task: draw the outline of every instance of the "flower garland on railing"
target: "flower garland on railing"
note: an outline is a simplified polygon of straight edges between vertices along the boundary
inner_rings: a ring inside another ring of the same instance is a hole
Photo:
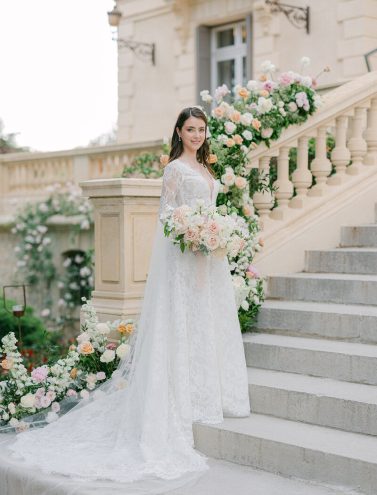
[[[91,221],[91,207],[87,199],[83,197],[81,189],[72,183],[67,183],[63,185],[59,184],[45,188],[48,195],[47,199],[27,204],[16,214],[11,232],[19,237],[19,241],[15,248],[17,260],[17,271],[24,281],[31,286],[37,286],[43,296],[43,307],[39,315],[47,322],[54,320],[54,323],[62,324],[71,318],[72,309],[80,304],[80,297],[89,296],[93,286],[92,256],[89,251],[81,254],[77,253],[72,257],[67,257],[63,264],[64,274],[60,276],[54,262],[53,249],[53,243],[49,233],[49,220],[56,215],[67,217],[77,217],[78,221],[70,226],[71,240],[81,230],[89,230]],[[60,310],[60,316],[54,319],[52,315],[53,300],[51,290],[52,285],[57,279],[62,296],[58,303]]]
[[[136,329],[136,325],[133,319],[119,320],[106,323],[99,323],[96,313],[90,301],[83,298],[84,303],[82,309],[84,320],[80,334],[77,338],[77,345],[71,345],[66,356],[52,363],[37,367],[29,373],[24,365],[23,358],[18,349],[16,335],[12,332],[3,337],[0,353],[3,357],[0,363],[1,370],[5,375],[5,379],[0,380],[0,430],[7,431],[11,429],[22,431],[28,428],[29,424],[51,422],[57,419],[63,403],[64,411],[82,399],[86,400],[97,387],[113,376],[121,360],[125,359],[131,351],[130,340]],[[117,377],[117,387],[124,387],[126,383],[123,378]],[[108,340],[111,332],[116,336],[116,342]],[[27,421],[22,420],[27,416]]]
[[[255,174],[251,174],[247,166],[249,162],[248,154],[264,142],[269,148],[271,140],[277,140],[284,129],[292,125],[304,123],[312,115],[321,104],[321,99],[315,90],[318,78],[321,73],[329,71],[328,66],[314,78],[289,71],[274,77],[275,67],[269,60],[262,64],[262,73],[258,80],[250,80],[245,87],[240,85],[235,86],[232,91],[224,84],[216,89],[212,96],[207,89],[201,92],[202,99],[208,106],[207,112],[208,120],[208,134],[211,151],[210,162],[217,177],[222,182],[217,201],[217,206],[223,206],[225,214],[235,213],[245,218],[249,225],[250,239],[244,250],[234,258],[228,256],[230,264],[239,312],[240,325],[243,331],[249,329],[257,314],[264,297],[263,281],[258,272],[252,264],[255,253],[263,247],[258,217],[254,212],[251,194],[256,191],[271,190],[270,177],[258,175],[256,184],[252,183],[255,179]],[[311,60],[304,56],[301,60],[302,68],[308,66]],[[168,157],[164,156],[160,158],[163,165]]]

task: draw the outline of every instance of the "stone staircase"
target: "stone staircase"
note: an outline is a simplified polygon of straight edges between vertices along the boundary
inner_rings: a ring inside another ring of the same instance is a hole
[[[256,332],[244,336],[245,353],[248,366],[251,416],[244,419],[227,419],[220,425],[211,426],[195,424],[194,431],[197,448],[210,456],[285,475],[346,487],[342,493],[352,489],[371,495],[377,492],[377,260],[377,224],[342,227],[340,248],[335,249],[310,251],[306,252],[305,272],[286,275],[272,275],[268,282],[268,297],[261,311]]]

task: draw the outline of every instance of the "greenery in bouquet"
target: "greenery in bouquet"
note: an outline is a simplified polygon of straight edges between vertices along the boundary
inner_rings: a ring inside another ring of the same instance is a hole
[[[131,349],[130,340],[137,328],[133,319],[121,320],[100,324],[91,302],[84,299],[83,309],[84,321],[76,344],[71,345],[66,356],[39,366],[28,372],[14,332],[10,332],[1,339],[0,355],[2,355],[0,366],[4,374],[0,384],[0,431],[7,431],[11,430],[22,431],[28,428],[30,424],[50,422],[56,420],[61,410],[67,410],[67,404],[74,404],[81,400],[88,400],[95,392],[99,393],[98,386],[114,375],[119,363],[130,355]],[[126,386],[125,380],[117,379],[118,388]],[[116,338],[112,342],[109,338],[110,333],[116,333]]]
[[[88,296],[93,287],[92,264],[92,257],[90,252],[83,252],[80,256],[83,261],[77,264],[78,271],[68,271],[61,277],[60,270],[69,268],[67,266],[57,267],[54,258],[54,243],[49,232],[49,222],[53,216],[75,217],[76,221],[69,224],[71,242],[81,230],[89,230],[91,221],[91,207],[87,199],[83,197],[79,187],[71,183],[57,184],[46,189],[47,199],[27,204],[20,209],[15,217],[12,232],[19,240],[15,248],[17,261],[16,265],[19,278],[27,284],[38,289],[38,293],[43,301],[43,305],[40,315],[46,323],[53,321],[52,312],[53,303],[52,288],[60,277],[58,285],[63,297],[59,302],[60,316],[53,322],[63,324],[66,320],[71,318],[72,304],[77,306],[81,303],[78,296]]]

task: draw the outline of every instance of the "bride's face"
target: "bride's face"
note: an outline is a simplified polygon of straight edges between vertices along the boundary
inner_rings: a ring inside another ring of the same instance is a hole
[[[202,119],[195,117],[191,116],[185,121],[181,130],[177,129],[178,133],[181,137],[184,148],[189,151],[196,152],[202,145],[206,137],[206,128],[205,123]]]

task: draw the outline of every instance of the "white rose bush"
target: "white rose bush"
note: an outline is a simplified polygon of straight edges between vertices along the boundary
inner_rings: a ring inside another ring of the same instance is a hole
[[[228,255],[232,274],[242,331],[248,330],[255,319],[264,296],[262,279],[252,264],[255,253],[261,249],[263,244],[257,216],[254,212],[251,196],[253,192],[267,189],[274,190],[269,177],[257,177],[247,169],[249,152],[255,149],[263,142],[269,148],[271,141],[279,138],[283,130],[291,125],[303,124],[321,104],[321,97],[314,91],[319,74],[314,78],[291,71],[284,72],[277,76],[275,66],[268,60],[261,65],[262,73],[257,80],[249,80],[245,86],[237,85],[231,90],[224,84],[216,89],[212,96],[207,89],[201,92],[201,97],[207,107],[209,141],[211,149],[210,162],[216,175],[222,182],[217,201],[217,207],[223,210],[223,214],[235,214],[245,219],[249,229],[249,237],[243,249],[235,256]],[[302,70],[310,64],[309,57],[302,57],[301,62]],[[320,73],[329,71],[328,66]]]
[[[61,410],[61,403],[65,411],[80,400],[87,400],[95,389],[115,374],[121,361],[127,357],[131,351],[131,346],[128,342],[136,330],[136,322],[132,319],[120,320],[104,323],[99,323],[96,313],[90,301],[83,298],[82,310],[84,315],[84,322],[81,327],[81,332],[77,338],[77,343],[70,346],[66,357],[59,359],[55,362],[35,368],[29,372],[23,363],[23,358],[19,350],[15,334],[11,332],[2,338],[0,349],[0,369],[2,373],[0,378],[0,431],[22,431],[28,428],[30,423],[47,423],[57,419]],[[113,341],[108,340],[111,332],[117,336]]]

